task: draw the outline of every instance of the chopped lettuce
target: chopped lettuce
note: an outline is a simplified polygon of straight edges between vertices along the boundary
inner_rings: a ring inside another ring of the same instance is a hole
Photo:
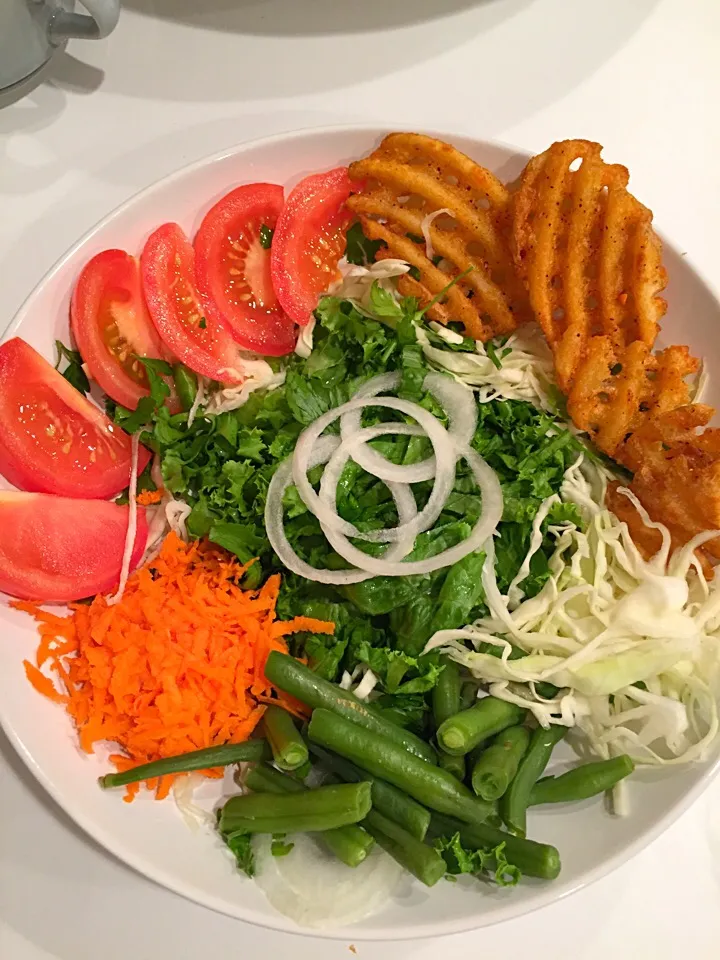
[[[462,874],[468,874],[494,881],[498,886],[505,887],[515,886],[521,878],[521,872],[517,867],[509,863],[505,855],[505,842],[500,843],[494,848],[468,850],[463,846],[459,834],[457,833],[450,837],[443,837],[436,840],[434,846],[445,860],[448,874],[453,877]]]
[[[434,631],[462,626],[489,612],[482,582],[483,554],[474,554],[452,567],[427,576],[398,578],[378,577],[337,590],[310,583],[283,571],[266,538],[263,515],[268,486],[278,464],[291,454],[303,428],[329,409],[347,401],[364,381],[384,371],[400,371],[400,392],[444,419],[444,412],[422,386],[430,366],[417,336],[418,323],[429,330],[412,299],[401,299],[375,279],[367,288],[374,319],[354,301],[325,296],[316,310],[312,352],[285,360],[284,382],[272,389],[254,391],[239,408],[208,416],[201,404],[190,427],[187,413],[170,415],[162,403],[165,370],[146,363],[152,393],[141,425],[136,414],[117,408],[116,417],[132,428],[152,424],[143,438],[159,455],[166,490],[192,507],[186,525],[191,536],[208,538],[236,554],[245,563],[257,557],[242,585],[253,588],[272,572],[284,572],[277,613],[284,618],[301,614],[334,621],[335,635],[299,634],[292,639],[292,649],[323,677],[337,681],[346,673],[358,678],[369,668],[378,680],[372,696],[400,721],[420,727],[427,708],[427,696],[441,672],[436,660],[419,656]],[[547,495],[558,493],[566,468],[578,456],[579,444],[553,417],[525,401],[493,399],[478,406],[478,425],[472,444],[498,474],[505,498],[505,511],[496,542],[499,589],[510,585],[528,551],[534,517]],[[467,464],[460,461],[453,490],[434,528],[418,537],[410,559],[432,556],[467,537],[483,506]],[[386,485],[350,461],[337,484],[337,508],[342,517],[366,531],[396,524],[395,505]],[[297,553],[316,567],[344,567],[323,536],[318,522],[291,486],[285,495],[286,534]],[[549,578],[552,541],[545,533],[559,518],[549,515],[542,528],[542,542],[533,556],[522,586],[525,596],[535,596]],[[413,463],[432,455],[425,437],[387,436],[372,444],[395,463]],[[372,407],[362,415],[366,426],[396,414]],[[420,507],[427,501],[433,485],[429,482],[412,485]],[[359,235],[353,257],[364,256]],[[447,336],[469,347],[458,334],[448,330]],[[309,477],[317,483],[321,472],[319,467]],[[362,549],[377,550],[379,545],[364,543]]]

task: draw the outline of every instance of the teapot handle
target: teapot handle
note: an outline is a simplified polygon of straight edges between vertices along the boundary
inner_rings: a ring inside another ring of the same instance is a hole
[[[89,15],[81,14],[59,10],[52,15],[48,23],[47,31],[50,42],[55,46],[71,38],[90,39],[101,39],[107,37],[117,25],[120,12],[120,0],[80,0]]]

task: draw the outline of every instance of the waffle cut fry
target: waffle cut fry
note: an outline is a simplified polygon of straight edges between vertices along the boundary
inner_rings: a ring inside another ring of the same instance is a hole
[[[707,531],[720,530],[720,428],[706,427],[714,413],[713,408],[702,404],[691,404],[673,409],[651,418],[632,434],[625,444],[624,460],[635,473],[630,487],[653,519],[659,520],[684,542]],[[720,560],[720,539],[715,538],[704,544],[704,550]]]
[[[399,258],[411,264],[411,272],[398,280],[400,294],[416,297],[421,304],[427,304],[457,276],[465,274],[427,313],[430,318],[444,324],[459,320],[468,336],[484,341],[511,332],[531,318],[527,296],[516,273],[509,245],[510,211],[510,192],[494,175],[446,143],[415,133],[397,133],[387,136],[371,155],[350,165],[350,177],[359,183],[359,191],[351,196],[347,205],[357,216],[367,237],[384,243],[376,258]]]
[[[666,272],[661,262],[661,243],[652,229],[652,213],[627,191],[628,171],[624,166],[606,164],[601,158],[601,145],[585,140],[569,140],[556,143],[526,164],[513,205],[512,243],[516,266],[527,287],[532,307],[554,353],[558,384],[566,393],[577,379],[592,338],[602,336],[618,352],[636,341],[651,349],[667,303],[658,295],[666,285]]]
[[[568,395],[568,412],[576,426],[588,433],[598,448],[634,471],[642,457],[631,442],[636,432],[659,416],[690,403],[690,390],[685,378],[697,372],[700,363],[690,355],[687,346],[671,346],[656,354],[651,352],[646,344],[637,339],[622,349],[615,348],[609,336],[595,336],[589,342],[586,355]]]

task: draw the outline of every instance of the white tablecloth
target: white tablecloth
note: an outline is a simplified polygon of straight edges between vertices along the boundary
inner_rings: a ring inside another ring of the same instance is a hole
[[[395,123],[501,139],[535,151],[570,135],[603,142],[608,159],[628,164],[636,192],[655,212],[657,223],[712,281],[720,260],[720,5],[714,0],[360,0],[126,0],[120,25],[109,40],[95,44],[74,42],[53,66],[50,80],[0,112],[0,330],[56,258],[102,215],[140,188],[190,161],[242,140],[300,127],[349,122]],[[2,738],[0,745],[0,956],[5,960],[180,960],[291,955],[301,960],[337,960],[351,956],[349,944],[275,934],[214,914],[157,887],[109,856],[80,832],[40,789]],[[626,866],[592,887],[534,915],[483,931],[436,941],[357,945],[357,956],[371,960],[423,960],[525,955],[540,960],[720,957],[720,785],[716,784],[662,837]]]

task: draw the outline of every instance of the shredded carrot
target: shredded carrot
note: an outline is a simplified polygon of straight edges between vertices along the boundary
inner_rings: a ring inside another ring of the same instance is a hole
[[[138,505],[147,506],[153,505],[159,503],[162,499],[163,493],[163,489],[157,489],[153,491],[142,491],[137,494],[136,501]]]
[[[241,742],[251,735],[269,702],[280,702],[298,716],[307,716],[304,706],[271,687],[264,674],[267,657],[272,650],[288,651],[282,636],[299,631],[333,633],[334,624],[300,616],[284,624],[274,619],[281,577],[271,576],[258,591],[243,591],[238,585],[247,567],[216,546],[195,542],[188,545],[170,532],[157,558],[131,576],[120,603],[110,607],[104,597],[96,597],[91,604],[72,604],[70,616],[59,617],[24,601],[13,605],[32,614],[39,623],[40,640],[34,664],[24,661],[28,679],[40,693],[64,705],[75,723],[82,748],[92,754],[95,743],[106,741],[119,745],[124,752],[110,757],[119,771],[146,762],[228,742]],[[160,799],[167,795],[175,778],[168,776],[146,783]],[[203,771],[208,776],[222,776],[222,769]],[[129,787],[125,799],[131,801],[138,791]],[[39,669],[44,666],[56,676],[52,679]]]
[[[272,627],[272,632],[275,637],[282,637],[297,632],[307,632],[327,634],[332,634],[334,631],[334,624],[308,617],[302,616],[298,616],[287,622],[275,622]]]

